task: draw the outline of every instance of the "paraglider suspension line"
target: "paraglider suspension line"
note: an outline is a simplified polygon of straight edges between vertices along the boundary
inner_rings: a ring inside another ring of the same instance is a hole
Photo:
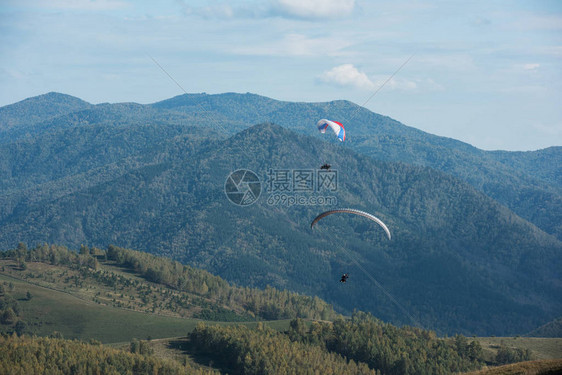
[[[346,254],[357,266],[385,295],[409,318],[415,326],[421,328],[421,324],[392,296],[367,270],[363,267],[347,249],[342,248]]]
[[[150,59],[169,77],[185,94],[187,94],[186,90],[165,70],[153,57],[147,54]]]
[[[414,54],[412,54],[392,75],[380,86],[377,89],[360,107],[358,107],[351,117],[350,119],[349,117],[348,124],[354,118],[359,110],[363,107],[381,90],[398,72],[413,58]]]
[[[165,73],[182,91],[187,95],[188,95],[187,91],[163,68],[152,56],[147,53],[147,56]],[[223,133],[227,134],[227,132],[224,128],[224,127],[220,125],[221,124],[216,121],[214,121],[215,125],[220,128]],[[242,150],[246,157],[251,158],[246,149],[243,145]]]

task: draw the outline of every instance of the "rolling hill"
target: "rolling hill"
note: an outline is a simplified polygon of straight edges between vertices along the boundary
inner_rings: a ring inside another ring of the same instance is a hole
[[[0,252],[0,333],[9,333],[14,330],[15,321],[23,321],[25,326],[15,329],[19,333],[47,336],[55,331],[67,338],[86,340],[94,339],[104,343],[111,343],[129,341],[135,338],[160,338],[181,336],[190,331],[200,322],[240,322],[255,326],[256,321],[270,321],[263,323],[279,329],[287,329],[290,318],[312,318],[333,319],[335,315],[331,306],[318,299],[269,288],[262,290],[237,287],[229,284],[224,280],[205,271],[181,265],[168,259],[155,257],[145,253],[110,246],[107,250],[82,247],[79,254],[63,247],[41,245],[28,250],[20,245],[16,250]],[[4,319],[7,309],[15,311],[18,318]]]

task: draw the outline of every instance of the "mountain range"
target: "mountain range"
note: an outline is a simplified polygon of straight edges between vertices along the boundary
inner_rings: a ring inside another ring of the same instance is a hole
[[[211,271],[239,285],[257,287],[274,286],[321,297],[346,314],[360,308],[391,322],[420,325],[444,333],[499,335],[525,333],[559,316],[562,306],[560,279],[562,240],[562,147],[529,152],[482,151],[459,141],[427,134],[347,102],[311,103],[282,102],[252,94],[184,95],[149,105],[130,103],[93,105],[67,95],[51,93],[0,108],[0,247],[8,249],[20,243],[54,242],[76,248],[83,244],[102,247],[112,244],[164,255]],[[252,206],[233,205],[225,194],[225,180],[238,169],[252,170],[260,180],[261,195]],[[331,191],[302,190],[274,191],[275,179],[285,173],[292,178],[295,174],[319,176],[321,164],[330,163],[338,185]],[[389,242],[380,228],[360,218],[341,216],[327,218],[311,231],[309,222],[321,211],[336,207],[353,207],[373,213],[386,223],[394,236]],[[322,117],[342,121],[346,127],[348,139],[342,144],[316,131],[315,122]],[[337,281],[343,272],[350,272],[350,281],[343,286]],[[289,205],[291,198],[302,197],[306,204]]]

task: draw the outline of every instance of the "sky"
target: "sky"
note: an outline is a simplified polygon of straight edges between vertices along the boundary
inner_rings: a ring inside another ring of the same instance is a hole
[[[348,100],[426,132],[463,141],[485,150],[532,150],[562,145],[562,1],[530,0],[435,1],[299,0],[168,0],[156,1],[128,0],[0,0],[0,107],[52,91],[73,95],[91,103],[120,102],[152,103],[182,94],[182,90],[154,63],[153,58],[189,93],[250,92],[279,100],[313,102]],[[380,86],[407,61],[394,77]],[[310,119],[313,127],[318,119]]]

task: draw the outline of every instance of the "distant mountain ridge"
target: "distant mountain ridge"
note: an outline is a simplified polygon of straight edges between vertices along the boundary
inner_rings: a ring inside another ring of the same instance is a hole
[[[31,127],[33,124],[63,115],[93,107],[93,105],[73,96],[52,92],[46,94],[26,99],[11,105],[0,107],[0,139],[9,139],[7,135],[11,132],[21,133],[22,127],[27,128]]]

